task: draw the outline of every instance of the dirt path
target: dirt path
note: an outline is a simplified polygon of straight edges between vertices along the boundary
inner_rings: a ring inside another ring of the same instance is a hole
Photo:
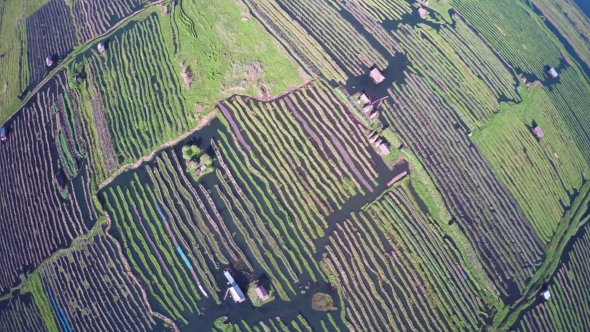
[[[157,153],[163,149],[173,146],[207,125],[216,117],[217,111],[215,108],[211,113],[207,114],[204,118],[202,118],[194,129],[180,136],[161,145],[154,150],[148,155],[141,158],[134,163],[126,164],[120,167],[108,178],[99,185],[99,190],[110,184],[117,176],[126,171],[130,169],[136,169],[144,162],[150,161]]]

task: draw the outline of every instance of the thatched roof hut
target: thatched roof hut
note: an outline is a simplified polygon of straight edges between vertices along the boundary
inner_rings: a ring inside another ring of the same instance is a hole
[[[104,43],[100,42],[99,42],[97,46],[98,51],[101,55],[105,50],[106,49]]]
[[[46,63],[47,67],[49,67],[53,66],[54,63],[52,59],[50,59],[52,58],[48,56],[46,59]]]
[[[378,68],[373,68],[370,72],[370,76],[374,83],[377,84],[378,84],[384,81],[386,79]]]

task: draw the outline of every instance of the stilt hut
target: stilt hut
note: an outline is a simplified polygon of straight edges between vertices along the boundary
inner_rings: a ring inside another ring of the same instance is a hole
[[[47,58],[46,56],[46,63],[47,67],[52,67],[54,63],[52,59],[50,59],[52,58],[48,56]]]
[[[97,47],[99,54],[102,54],[105,50],[105,46],[103,42],[99,42],[97,46]]]
[[[554,68],[550,68],[547,72],[547,75],[552,79],[554,79],[558,77],[558,73],[557,72]]]

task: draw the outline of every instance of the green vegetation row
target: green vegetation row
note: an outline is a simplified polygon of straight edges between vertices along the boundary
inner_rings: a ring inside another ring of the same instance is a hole
[[[53,128],[57,126],[55,114],[51,106],[63,89],[65,82],[65,75],[59,74],[55,81],[40,90],[36,100],[13,117],[7,139],[0,151],[0,164],[4,173],[0,180],[2,213],[0,221],[4,230],[0,236],[3,247],[0,262],[4,268],[0,272],[0,288],[5,289],[16,281],[24,266],[36,266],[58,249],[67,245],[76,237],[89,231],[86,222],[92,222],[97,216],[87,183],[88,173],[84,172],[72,180],[65,183],[65,191],[71,193],[64,199],[55,176],[60,172],[60,165],[67,166],[59,158],[59,151],[54,146],[66,146],[62,136],[54,136]],[[70,161],[74,158],[70,154]]]
[[[344,18],[331,2],[325,1],[316,1],[298,0],[296,1],[278,1],[283,8],[286,8],[299,22],[310,31],[313,37],[326,47],[329,51],[342,65],[344,70],[352,75],[359,75],[364,73],[366,69],[375,64],[381,68],[387,67],[388,63],[384,56],[372,46],[369,42],[349,21]]]
[[[471,331],[483,324],[485,318],[480,311],[484,311],[485,307],[473,289],[478,286],[470,279],[464,279],[456,265],[458,259],[442,238],[442,233],[430,218],[419,211],[405,189],[399,188],[390,192],[358,214],[352,214],[350,219],[338,224],[334,233],[330,235],[330,243],[322,260],[327,272],[332,275],[333,285],[339,288],[347,303],[346,316],[351,328],[360,330],[383,331],[395,331],[456,330]]]
[[[536,306],[521,318],[519,331],[585,331],[590,321],[590,308],[587,300],[590,296],[588,281],[590,271],[588,258],[590,254],[590,234],[587,226],[580,231],[581,235],[578,237],[559,265],[557,272],[553,277],[548,287],[551,296],[549,300]]]
[[[109,51],[100,56],[96,55],[91,60],[92,69],[104,103],[109,128],[115,150],[120,158],[126,162],[131,162],[150,152],[156,147],[185,131],[192,125],[182,101],[179,83],[168,57],[167,50],[168,45],[161,33],[157,16],[153,14],[143,21],[137,23],[131,28],[110,42]]]
[[[545,91],[540,86],[529,91],[522,85],[520,91],[523,96],[523,103],[503,105],[500,110],[483,129],[475,132],[472,138],[495,171],[499,178],[515,197],[539,237],[546,243],[550,241],[558,226],[565,211],[570,205],[570,199],[581,186],[584,180],[583,174],[590,174],[590,170],[582,152],[575,146],[573,136]],[[531,133],[533,123],[541,127],[545,135],[539,140]]]
[[[326,216],[342,206],[347,199],[358,192],[363,193],[368,188],[360,183],[368,184],[376,179],[377,174],[369,160],[370,156],[366,148],[367,142],[350,117],[346,110],[337,100],[332,92],[320,84],[312,84],[279,100],[268,103],[257,102],[249,98],[237,97],[223,103],[231,112],[241,132],[250,143],[252,147],[247,156],[250,163],[249,170],[274,186],[304,238],[312,245],[310,240],[323,236],[323,231],[327,226],[324,221]],[[333,143],[334,139],[340,141],[353,160],[360,178],[352,174],[354,170],[347,166],[339,152]]]
[[[406,85],[389,91],[398,103],[389,113],[401,138],[422,161],[426,169],[436,181],[439,190],[454,219],[460,226],[472,245],[477,249],[477,254],[487,274],[500,292],[505,294],[508,289],[507,280],[514,280],[520,292],[524,289],[526,280],[533,275],[540,263],[540,259],[544,252],[542,244],[514,198],[497,179],[475,145],[470,142],[465,132],[455,127],[456,123],[453,106],[430,90],[426,80],[418,75],[406,74]]]

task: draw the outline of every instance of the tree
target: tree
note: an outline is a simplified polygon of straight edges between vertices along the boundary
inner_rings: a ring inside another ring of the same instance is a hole
[[[204,165],[208,167],[212,166],[212,159],[209,155],[205,154],[200,157],[200,162],[204,164]]]
[[[199,156],[202,152],[198,146],[194,145],[184,145],[182,149],[182,153],[183,159],[187,162]]]

